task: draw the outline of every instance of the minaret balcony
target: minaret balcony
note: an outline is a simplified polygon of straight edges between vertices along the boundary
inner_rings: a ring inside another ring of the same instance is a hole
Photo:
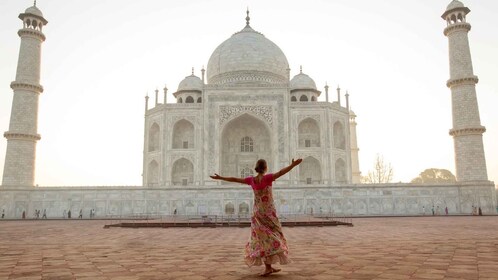
[[[464,85],[473,85],[477,84],[479,80],[477,76],[474,75],[474,76],[462,78],[453,79],[449,79],[446,84],[448,88],[451,88],[455,86]]]
[[[18,31],[18,35],[21,37],[27,36],[28,37],[33,37],[33,38],[41,40],[42,42],[45,41],[46,37],[45,36],[41,31],[30,28],[23,28]]]
[[[467,32],[471,30],[471,26],[469,23],[465,22],[457,22],[459,23],[455,23],[448,26],[444,29],[444,35],[447,36],[452,32],[461,31],[463,30]]]
[[[10,87],[14,90],[24,90],[31,91],[37,93],[41,93],[44,91],[43,86],[29,83],[15,81],[11,83]]]

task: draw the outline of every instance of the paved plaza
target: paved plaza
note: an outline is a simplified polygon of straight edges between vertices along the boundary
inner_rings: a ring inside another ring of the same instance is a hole
[[[258,279],[261,267],[249,268],[244,264],[242,256],[243,247],[249,235],[249,228],[141,228],[137,229],[119,228],[103,229],[110,222],[101,220],[28,220],[24,221],[0,221],[0,279],[124,279]],[[293,263],[282,267],[282,272],[271,275],[270,279],[498,279],[498,217],[440,217],[359,218],[353,219],[354,227],[285,227],[284,232],[289,242]]]

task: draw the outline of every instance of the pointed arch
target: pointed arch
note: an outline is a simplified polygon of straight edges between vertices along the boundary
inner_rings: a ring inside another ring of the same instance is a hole
[[[322,182],[321,166],[320,162],[315,158],[311,156],[304,158],[303,160],[299,167],[299,173],[300,181],[305,184],[318,184]]]
[[[345,139],[345,134],[344,127],[340,121],[336,121],[334,124],[333,128],[334,146],[335,148],[342,149],[343,149],[344,151],[346,142]]]
[[[159,182],[159,165],[156,160],[152,160],[148,165],[147,172],[147,186],[157,186]]]
[[[191,161],[185,158],[180,158],[173,163],[172,172],[172,177],[171,175],[173,185],[191,185],[193,184],[194,176],[194,167]]]
[[[341,159],[337,159],[335,163],[335,181],[338,183],[347,183],[347,177],[346,168],[346,164],[344,160],[340,158]]]
[[[202,97],[198,97],[197,102],[198,103],[202,103]]]
[[[239,204],[239,214],[249,214],[249,205],[245,202],[243,202]]]
[[[291,99],[292,102],[296,102],[297,100],[296,96],[292,96]]]
[[[312,96],[311,99],[311,101],[316,101],[316,97],[314,96]]]
[[[157,151],[159,150],[160,136],[160,128],[158,124],[154,122],[150,128],[149,130],[148,145],[148,151],[150,152]]]
[[[306,118],[299,123],[298,128],[298,147],[301,148],[320,147],[320,129],[318,123],[315,119],[311,118]]]
[[[245,113],[229,121],[222,129],[220,143],[220,172],[228,176],[239,177],[242,171],[245,167],[252,166],[260,158],[266,159],[270,169],[271,167],[271,159],[267,156],[272,154],[271,139],[271,135],[269,127],[264,121],[249,113]],[[251,139],[252,141],[252,152],[250,147]]]
[[[308,101],[308,97],[305,95],[301,95],[300,99],[298,100],[302,102],[307,102]]]
[[[180,96],[177,100],[177,103],[182,103],[183,101],[181,97]]]
[[[173,128],[173,135],[172,140],[173,138],[172,149],[193,149],[195,146],[194,139],[195,141],[194,129],[194,125],[188,120],[183,119],[176,122]]]
[[[194,103],[194,100],[192,96],[188,96],[185,100],[185,103]]]
[[[225,205],[225,214],[230,215],[234,214],[235,212],[235,208],[233,203],[230,202]]]

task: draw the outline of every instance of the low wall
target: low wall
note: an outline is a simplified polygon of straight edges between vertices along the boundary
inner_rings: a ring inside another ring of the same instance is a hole
[[[178,188],[110,187],[34,187],[24,188],[0,187],[0,211],[4,210],[5,218],[21,218],[24,210],[28,218],[32,218],[36,209],[45,210],[49,218],[62,218],[64,210],[71,210],[74,219],[82,208],[84,218],[88,218],[91,210],[95,210],[95,217],[126,216],[143,214],[166,215],[178,214],[197,215],[212,215],[248,213],[252,212],[252,190],[246,185],[220,185],[218,186],[190,186]],[[432,208],[442,216],[447,206],[450,214],[471,214],[473,206],[481,208],[484,214],[496,214],[497,201],[493,182],[442,185],[382,184],[345,185],[335,186],[305,185],[274,185],[274,198],[277,209],[281,214],[320,214],[332,213],[337,214],[373,216],[384,215],[425,215],[432,215]]]

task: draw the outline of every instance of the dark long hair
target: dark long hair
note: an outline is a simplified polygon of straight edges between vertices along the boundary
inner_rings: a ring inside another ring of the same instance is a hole
[[[257,173],[261,174],[264,173],[267,168],[267,162],[263,159],[259,159],[256,164],[255,168],[254,169]]]

